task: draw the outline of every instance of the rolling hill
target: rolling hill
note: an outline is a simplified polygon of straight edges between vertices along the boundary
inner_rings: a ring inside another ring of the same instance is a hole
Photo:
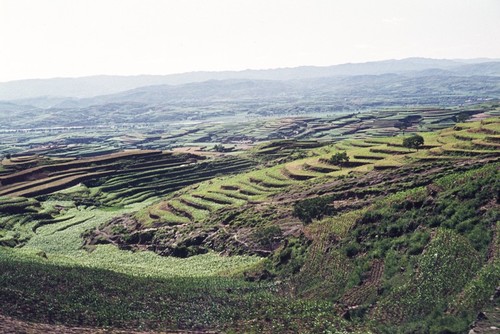
[[[331,122],[333,130],[341,120],[345,138],[334,142],[303,141],[294,139],[266,141],[248,150],[207,155],[154,151],[130,151],[82,159],[17,156],[4,161],[0,190],[0,314],[11,322],[25,320],[83,328],[88,331],[106,327],[129,330],[185,331],[243,333],[311,333],[338,332],[367,333],[401,332],[461,333],[473,328],[479,332],[498,317],[499,245],[499,118],[473,112],[469,116],[481,119],[421,132],[425,144],[418,149],[403,147],[403,139],[411,135],[393,127],[389,136],[366,133],[347,118]],[[388,118],[409,119],[421,110],[380,116],[364,114],[371,127],[387,132]],[[310,120],[311,130],[326,131],[327,122]],[[349,158],[345,163],[333,163],[332,155],[344,151]],[[450,111],[442,111],[440,117],[450,117]],[[415,132],[410,121],[406,131]]]

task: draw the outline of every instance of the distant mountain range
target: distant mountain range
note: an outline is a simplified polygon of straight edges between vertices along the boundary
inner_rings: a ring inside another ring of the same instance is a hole
[[[198,72],[165,76],[116,77],[104,76],[68,79],[27,80],[0,84],[0,129],[39,128],[82,126],[107,126],[121,124],[167,124],[171,122],[191,120],[203,122],[229,116],[241,119],[264,116],[305,115],[344,112],[355,112],[368,109],[390,107],[434,106],[444,107],[480,103],[484,101],[500,99],[500,61],[488,61],[481,59],[473,61],[441,60],[410,58],[401,60],[391,60],[358,64],[348,64],[326,67],[304,67],[268,70],[252,70],[236,72]]]
[[[351,63],[324,67],[308,66],[262,70],[229,71],[213,72],[195,72],[167,75],[111,76],[95,76],[76,78],[62,78],[23,80],[0,83],[0,100],[21,100],[14,103],[29,105],[44,108],[52,107],[64,101],[113,94],[147,86],[164,85],[182,85],[213,80],[264,80],[283,81],[367,75],[398,74],[409,76],[426,76],[431,75],[454,76],[500,76],[500,61],[488,59],[454,60],[419,58],[409,58],[400,60],[390,60],[360,63]]]

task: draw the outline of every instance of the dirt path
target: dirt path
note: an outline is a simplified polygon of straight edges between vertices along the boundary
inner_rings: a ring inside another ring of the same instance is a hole
[[[140,332],[127,330],[107,329],[84,327],[70,327],[59,325],[42,324],[22,321],[17,319],[1,315],[0,316],[0,333],[5,334],[43,334],[47,333],[62,334],[78,334],[82,333],[95,334],[101,334],[105,333],[114,334],[216,334],[221,332],[211,331],[180,331],[182,330],[163,332],[142,331]]]

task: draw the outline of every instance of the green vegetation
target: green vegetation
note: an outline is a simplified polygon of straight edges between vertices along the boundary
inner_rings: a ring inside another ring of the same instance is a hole
[[[331,156],[331,157],[329,160],[330,163],[334,165],[338,165],[341,166],[349,161],[349,157],[346,152],[338,152]]]
[[[332,215],[334,212],[334,208],[333,201],[331,197],[325,196],[327,197],[321,197],[306,199],[300,201],[295,203],[293,212],[295,216],[302,220],[305,224],[309,224],[315,219],[320,219],[326,215]]]
[[[107,270],[87,268],[77,265],[67,266],[54,264],[28,258],[13,256],[4,250],[0,260],[0,286],[1,298],[0,311],[5,314],[35,321],[83,326],[113,327],[127,329],[133,328],[166,330],[171,329],[203,329],[208,328],[251,333],[280,331],[281,332],[308,332],[315,333],[329,331],[336,333],[349,325],[345,322],[328,311],[333,307],[329,302],[314,302],[281,297],[276,292],[280,287],[272,283],[255,284],[229,278],[200,278],[178,277],[173,279],[136,277],[117,273]]]
[[[423,130],[441,127],[465,110],[404,111],[391,110],[346,115],[324,120],[316,118],[270,119],[255,136],[293,133],[302,140],[282,139],[261,144],[246,151],[214,152],[210,149],[174,153],[158,151],[128,151],[75,160],[61,151],[66,161],[40,156],[14,156],[3,162],[0,182],[0,313],[26,320],[72,325],[147,330],[197,329],[247,333],[412,332],[464,332],[479,311],[492,306],[491,298],[500,279],[499,260],[499,117],[458,124],[439,131],[427,132]],[[209,135],[196,127],[168,135],[170,140]],[[413,133],[418,123],[419,136],[392,136],[398,130]],[[367,129],[365,120],[377,125]],[[332,142],[332,137],[349,139]]]
[[[424,145],[424,138],[421,136],[417,134],[415,134],[411,136],[404,139],[402,145],[405,147],[413,149],[417,149],[417,150]]]
[[[354,306],[361,311],[353,314],[365,320],[376,319],[380,331],[405,332],[415,330],[423,332],[464,332],[475,315],[470,305],[475,305],[476,309],[487,303],[494,290],[494,281],[499,281],[498,257],[490,252],[499,239],[492,239],[500,216],[498,205],[486,211],[483,207],[497,201],[500,188],[498,164],[493,164],[464,173],[454,173],[438,179],[430,185],[400,192],[374,203],[363,213],[358,213],[346,228],[337,227],[338,218],[334,217],[313,224],[311,232],[318,235],[311,249],[305,266],[301,273],[300,285],[304,295],[321,288],[313,284],[320,277],[329,288],[327,296],[343,300],[349,306]],[[381,261],[385,267],[383,276],[373,277],[373,261]],[[375,300],[379,300],[373,313],[366,313]],[[339,242],[329,243],[329,235],[342,238]],[[317,268],[329,262],[332,272]],[[447,309],[453,309],[454,313],[443,317]],[[460,300],[460,305],[455,304],[456,299]]]

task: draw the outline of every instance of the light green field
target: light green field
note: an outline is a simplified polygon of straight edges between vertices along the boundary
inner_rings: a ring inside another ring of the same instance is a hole
[[[244,256],[236,256],[228,257],[210,253],[195,256],[185,259],[170,257],[164,257],[149,251],[138,251],[134,252],[119,250],[115,245],[99,245],[91,252],[81,249],[82,241],[81,234],[89,229],[97,227],[111,218],[121,214],[133,212],[148,204],[147,202],[139,205],[133,205],[123,209],[106,211],[97,209],[91,210],[77,209],[73,207],[64,212],[64,216],[75,217],[64,221],[40,227],[24,247],[13,251],[0,247],[0,252],[12,252],[18,256],[26,257],[39,261],[55,264],[76,265],[94,268],[108,269],[118,272],[140,276],[157,277],[195,277],[210,276],[241,270],[262,260],[258,257]],[[72,203],[61,203],[51,202],[46,205],[58,205],[67,206]],[[40,254],[44,253],[48,259],[35,254]]]

